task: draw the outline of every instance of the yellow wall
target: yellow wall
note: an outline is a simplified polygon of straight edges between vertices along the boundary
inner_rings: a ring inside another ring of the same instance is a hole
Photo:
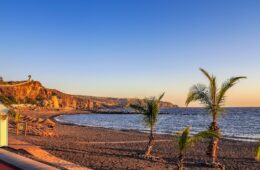
[[[6,117],[5,120],[0,119],[0,147],[5,146],[9,145],[8,144],[8,117]],[[8,113],[8,108],[6,107],[1,103],[0,104],[0,114],[3,115],[7,115]]]
[[[4,119],[6,120],[0,120],[0,147],[5,146],[9,145],[8,144],[8,118]]]
[[[57,96],[52,96],[53,107],[56,109],[59,109],[59,102]]]

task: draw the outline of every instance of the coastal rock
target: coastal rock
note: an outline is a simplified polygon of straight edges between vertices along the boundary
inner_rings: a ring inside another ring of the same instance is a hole
[[[66,94],[57,90],[45,88],[39,81],[35,81],[31,80],[32,81],[19,81],[5,82],[0,85],[0,101],[6,104],[11,105],[14,109],[21,110],[40,110],[40,108],[43,110],[61,110],[59,109],[68,110],[88,110],[109,109],[113,109],[117,108],[124,109],[128,108],[130,103],[138,99],[130,98],[117,98],[103,97],[83,96]],[[161,102],[161,108],[173,108],[178,106],[168,102]]]

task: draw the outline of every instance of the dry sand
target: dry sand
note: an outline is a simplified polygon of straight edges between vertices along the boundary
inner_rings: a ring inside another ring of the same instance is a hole
[[[172,169],[176,169],[177,156],[178,154],[176,139],[172,136],[168,135],[156,135],[156,143],[152,154],[160,159],[156,160],[151,160],[143,159],[142,154],[148,139],[147,134],[134,131],[122,131],[102,128],[74,126],[74,125],[57,124],[56,130],[58,136],[51,138],[45,138],[37,136],[17,136],[10,134],[16,139],[21,140],[38,146],[56,156],[74,163],[94,169]],[[257,144],[252,142],[242,142],[222,139],[219,147],[219,161],[225,165],[226,169],[242,170],[246,169],[251,170],[260,170],[260,162],[258,162],[254,159],[256,147]],[[186,152],[185,167],[188,169],[213,169],[208,167],[203,163],[208,159],[205,155],[205,149],[207,145],[207,141],[202,141]],[[50,117],[61,114],[60,112],[50,113],[46,114],[27,112],[26,114],[37,117]]]

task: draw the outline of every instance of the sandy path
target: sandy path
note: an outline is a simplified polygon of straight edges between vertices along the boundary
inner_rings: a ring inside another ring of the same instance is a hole
[[[10,87],[21,86],[29,83],[32,81],[28,81],[24,82],[15,84],[10,84],[0,85],[0,87]]]

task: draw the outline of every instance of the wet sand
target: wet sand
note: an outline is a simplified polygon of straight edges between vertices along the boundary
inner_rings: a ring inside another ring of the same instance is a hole
[[[110,129],[91,127],[84,127],[57,123],[56,129],[57,137],[47,138],[36,136],[17,136],[10,134],[17,139],[31,143],[38,146],[56,156],[80,165],[95,169],[176,169],[176,165],[178,153],[176,140],[173,136],[167,135],[156,135],[156,142],[152,154],[159,158],[155,160],[148,160],[143,158],[142,155],[145,147],[148,141],[147,134],[134,131],[122,131]],[[226,169],[243,170],[245,169],[260,170],[260,162],[258,162],[254,159],[257,143],[251,142],[244,142],[221,139],[219,151],[219,161],[225,165]],[[205,154],[205,150],[207,146],[207,141],[204,141],[197,144],[186,152],[185,165],[186,169],[213,169],[204,164],[205,160],[209,161]],[[51,117],[62,114],[60,112],[50,113],[34,113],[29,112],[25,113],[35,117]]]

